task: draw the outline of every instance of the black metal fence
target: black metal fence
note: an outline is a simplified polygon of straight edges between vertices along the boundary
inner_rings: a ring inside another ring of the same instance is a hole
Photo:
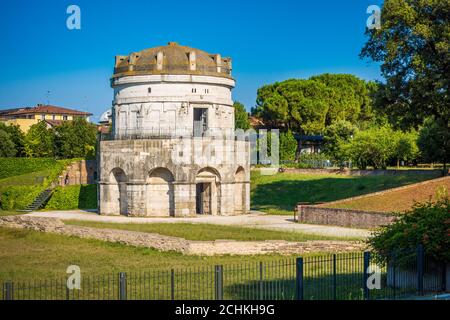
[[[380,299],[400,299],[430,293],[438,293],[446,290],[446,265],[424,256],[421,246],[416,251],[393,255],[384,262],[377,262],[369,252],[327,255],[265,262],[206,267],[180,270],[137,272],[101,275],[82,275],[80,289],[68,289],[66,279],[25,282],[14,282],[8,281],[3,284],[2,299],[9,300],[184,300],[304,300],[357,300]]]

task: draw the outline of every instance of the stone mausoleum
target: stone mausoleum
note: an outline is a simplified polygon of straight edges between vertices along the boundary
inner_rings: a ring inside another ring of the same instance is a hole
[[[249,143],[243,135],[234,135],[234,110],[231,92],[235,85],[231,72],[232,66],[231,59],[171,42],[166,46],[151,48],[125,56],[117,56],[111,85],[114,90],[111,133],[102,136],[99,151],[99,213],[107,215],[148,216],[171,216],[180,217],[202,215],[235,215],[244,214],[249,211],[250,173]]]

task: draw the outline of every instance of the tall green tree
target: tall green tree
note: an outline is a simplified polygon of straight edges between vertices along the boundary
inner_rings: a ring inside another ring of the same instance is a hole
[[[425,118],[432,116],[443,130],[449,131],[450,107],[449,83],[450,65],[450,0],[385,0],[381,15],[381,29],[366,30],[368,40],[361,52],[361,58],[368,58],[381,64],[381,72],[386,81],[381,83],[377,101],[378,108],[386,113],[394,124],[407,129],[420,126]],[[448,141],[440,140],[441,150]],[[446,161],[443,157],[441,161]]]
[[[419,153],[419,149],[417,144],[418,134],[416,130],[412,130],[408,132],[396,131],[394,136],[395,142],[394,150],[393,155],[397,163],[397,168],[401,167],[400,166],[400,161],[412,162],[418,159]]]
[[[235,101],[233,105],[235,112],[235,129],[241,129],[246,130],[250,128],[250,124],[247,111],[246,112],[245,106],[241,103],[237,101]]]
[[[91,158],[95,157],[95,153],[97,130],[96,126],[90,123],[83,118],[76,118],[72,121],[67,121],[56,128],[56,143],[58,156],[62,158]]]
[[[294,135],[291,130],[288,130],[288,131],[280,133],[280,143],[279,147],[280,155],[280,160],[294,160],[295,158],[297,147],[297,141],[294,136]]]
[[[16,155],[17,151],[16,147],[9,133],[2,128],[0,128],[0,157],[13,157]]]
[[[436,162],[443,162],[444,173],[448,170],[446,164],[447,164],[450,158],[450,131],[445,127],[446,123],[440,122],[432,118],[429,118],[425,120],[423,127],[419,130],[418,145],[420,150],[425,161]]]
[[[38,123],[31,126],[25,137],[25,154],[29,157],[53,157],[55,154],[55,135],[53,129],[48,129],[47,124],[43,121]]]
[[[258,89],[257,96],[257,106],[251,111],[254,115],[263,118],[268,125],[283,130],[291,130],[301,135],[308,134],[322,134],[326,127],[337,121],[343,120],[355,124],[370,121],[373,117],[371,106],[370,90],[374,85],[369,86],[366,82],[352,75],[340,74],[324,74],[306,79],[292,79],[264,86]],[[301,140],[298,141],[296,160],[300,156]]]
[[[358,131],[357,127],[348,121],[344,120],[339,120],[341,121],[337,121],[326,128],[324,134],[324,153],[338,163],[340,167],[343,167],[345,161],[349,161],[346,145],[356,133]]]
[[[357,132],[353,139],[349,143],[346,147],[348,151],[347,151],[353,163],[354,163],[361,169],[365,169],[369,166],[373,166],[374,169],[386,169],[389,161],[394,157],[395,141],[393,137],[395,134],[391,127],[387,126],[381,127],[374,127],[367,130]]]
[[[12,142],[13,142],[15,146],[16,152],[13,156],[16,157],[21,157],[25,156],[24,143],[24,133],[23,133],[18,125],[8,125],[2,122],[0,122],[0,130],[2,130],[8,133]]]

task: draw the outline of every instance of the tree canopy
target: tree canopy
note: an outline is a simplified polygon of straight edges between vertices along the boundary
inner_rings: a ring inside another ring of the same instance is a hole
[[[233,105],[233,106],[235,110],[235,129],[241,129],[246,130],[250,128],[250,123],[248,118],[248,114],[243,104],[237,101],[235,101]]]
[[[385,0],[381,14],[381,29],[366,30],[368,40],[361,52],[361,57],[381,63],[381,71],[386,83],[379,83],[379,90],[375,98],[377,109],[387,114],[393,124],[406,129],[419,127],[427,117],[432,117],[443,131],[449,131],[450,107],[449,85],[450,63],[450,0]],[[440,140],[440,149],[445,148],[446,140]],[[441,158],[444,163],[449,159]]]

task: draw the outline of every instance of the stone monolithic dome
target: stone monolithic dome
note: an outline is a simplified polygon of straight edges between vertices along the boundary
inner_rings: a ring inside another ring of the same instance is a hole
[[[234,110],[231,92],[235,85],[231,72],[231,59],[171,42],[166,46],[148,49],[125,56],[117,56],[111,83],[114,93],[112,112],[112,132],[100,140],[99,165],[100,174],[99,189],[99,214],[119,214],[131,216],[192,216],[197,214],[224,215],[244,214],[249,211],[249,177],[250,173],[249,144],[245,139],[234,137]]]

